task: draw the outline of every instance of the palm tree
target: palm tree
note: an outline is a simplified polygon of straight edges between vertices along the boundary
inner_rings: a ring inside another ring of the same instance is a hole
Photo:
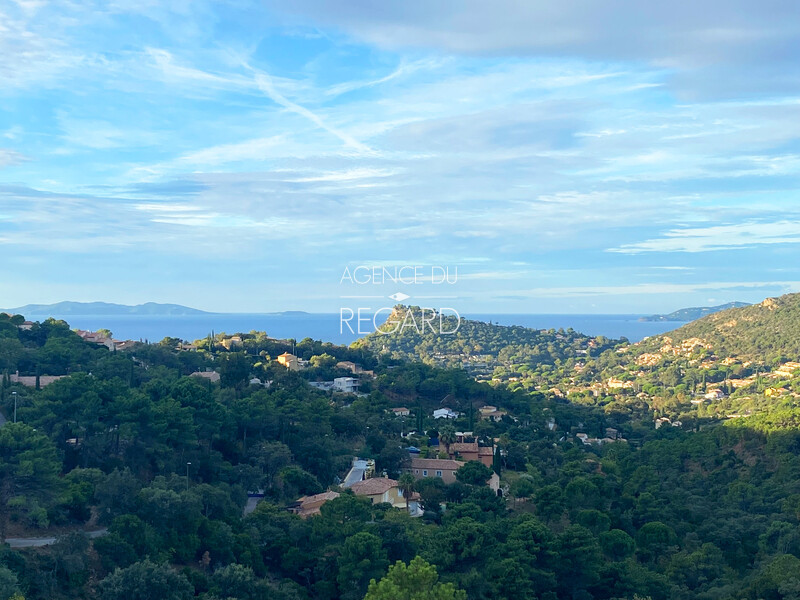
[[[405,499],[407,512],[410,513],[409,503],[409,499],[414,490],[416,480],[412,474],[408,473],[403,473],[398,480],[398,486]]]
[[[439,439],[440,443],[445,443],[446,451],[449,455],[449,446],[454,443],[456,439],[455,430],[453,426],[448,424],[444,426],[440,429],[439,435]]]

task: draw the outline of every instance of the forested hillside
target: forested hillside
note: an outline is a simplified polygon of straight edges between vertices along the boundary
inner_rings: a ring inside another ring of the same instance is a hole
[[[0,550],[0,598],[50,599],[277,600],[385,600],[405,597],[413,580],[443,600],[592,599],[790,599],[800,591],[800,434],[794,421],[772,414],[781,427],[753,417],[700,429],[653,425],[651,413],[638,413],[505,383],[478,383],[464,371],[399,360],[389,354],[304,340],[296,345],[297,356],[310,362],[307,368],[294,372],[274,360],[292,347],[258,332],[198,341],[188,351],[174,338],[115,352],[83,341],[61,321],[25,325],[23,317],[0,316],[0,402],[5,418],[18,420],[0,426],[0,534],[7,540],[56,537],[54,545]],[[429,458],[444,455],[456,432],[472,431],[467,439],[496,448],[492,469],[500,475],[501,497],[484,484],[492,470],[476,462],[462,464],[451,484],[436,476],[407,480],[410,445]],[[355,456],[375,460],[376,473],[396,479],[419,497],[423,517],[338,487]],[[374,380],[363,374],[359,395],[319,391],[308,384],[350,374],[337,361],[351,361],[374,372]],[[291,512],[300,497],[329,490],[339,493],[306,519]],[[614,368],[628,360],[624,344],[589,358]],[[557,354],[586,346],[591,339],[568,332]],[[446,424],[430,415],[444,405],[461,414]],[[498,419],[480,418],[479,409],[489,404],[504,412]],[[244,515],[249,491],[264,494],[254,511]],[[549,339],[549,334],[514,332],[517,340]],[[16,381],[16,372],[39,380],[39,385]],[[507,329],[479,335],[496,336],[499,349]],[[394,407],[408,407],[409,416],[394,416]],[[554,361],[556,373],[575,358]],[[45,376],[66,376],[44,385]],[[622,392],[617,405],[632,400]]]
[[[677,343],[693,338],[704,340],[715,353],[727,356],[738,356],[767,362],[775,358],[785,357],[792,360],[800,359],[800,294],[788,294],[777,298],[769,298],[758,304],[724,310],[707,316],[687,324],[663,336],[655,336],[642,346],[647,347],[657,347],[666,336]]]
[[[602,336],[595,338],[571,330],[539,330],[518,326],[504,326],[443,315],[431,319],[430,310],[426,313],[419,307],[409,307],[398,305],[379,330],[364,337],[352,345],[357,348],[366,348],[377,354],[381,353],[405,360],[418,360],[432,364],[461,367],[463,363],[480,362],[495,364],[523,364],[533,367],[540,365],[552,365],[559,361],[598,352],[613,345],[612,341]]]

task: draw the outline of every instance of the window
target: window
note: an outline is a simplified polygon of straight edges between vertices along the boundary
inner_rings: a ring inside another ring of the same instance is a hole
[[[436,476],[438,477],[442,477],[442,471],[438,470],[436,472]]]
[[[423,476],[426,477],[428,476],[428,472],[427,470],[423,470]]]
[[[415,469],[414,472],[417,476],[419,474],[419,470],[417,469]]]

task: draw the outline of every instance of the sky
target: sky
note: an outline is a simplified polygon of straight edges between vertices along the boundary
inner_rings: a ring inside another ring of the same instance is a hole
[[[800,289],[800,23],[795,2],[726,0],[662,3],[479,0],[382,2],[317,0],[209,2],[202,0],[0,1],[0,307],[63,301],[168,302],[223,312],[324,311],[391,306],[399,292],[407,303],[485,313],[651,313],[737,301],[754,302]],[[452,281],[434,283],[443,269]],[[390,281],[405,266],[403,281]]]

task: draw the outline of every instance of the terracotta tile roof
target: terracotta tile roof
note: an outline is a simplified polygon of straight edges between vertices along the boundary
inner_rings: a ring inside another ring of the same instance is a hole
[[[371,478],[353,484],[350,489],[357,495],[375,495],[382,494],[399,484],[396,480],[385,478]]]
[[[299,502],[298,513],[301,517],[305,517],[320,513],[320,508],[325,502],[339,497],[339,493],[331,491],[327,491],[316,495],[308,496],[304,496],[298,499],[297,504]]]
[[[411,463],[411,467],[414,469],[441,470],[456,470],[466,463],[448,459],[432,459],[412,458]]]
[[[492,448],[488,447],[479,447],[478,452],[480,457],[481,456],[485,456],[494,455],[494,452]]]
[[[470,443],[454,443],[450,444],[449,448],[450,452],[459,452],[463,453],[465,452],[472,453],[476,453],[479,451],[477,442]]]

